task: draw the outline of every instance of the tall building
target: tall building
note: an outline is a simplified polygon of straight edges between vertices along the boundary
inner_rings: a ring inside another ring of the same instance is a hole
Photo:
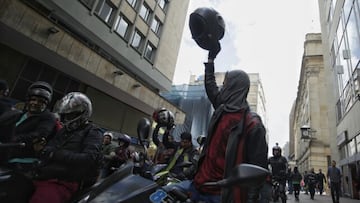
[[[332,82],[332,79],[323,64],[322,45],[321,34],[315,33],[306,34],[306,39],[304,43],[304,49],[297,95],[294,105],[290,114],[293,116],[290,120],[290,130],[293,131],[289,134],[294,136],[293,141],[291,149],[294,148],[294,154],[291,161],[295,161],[300,171],[300,172],[309,171],[312,167],[317,171],[321,169],[326,172],[330,161],[330,137],[333,133],[333,127],[330,125],[333,118],[334,117],[331,110],[333,107],[329,101],[331,101],[331,96],[327,92]]]
[[[181,132],[186,131],[190,131],[194,135],[194,139],[200,135],[207,135],[208,126],[213,110],[212,106],[206,95],[204,84],[204,76],[202,75],[195,79],[195,76],[191,76],[190,84],[176,85],[173,86],[171,91],[166,93],[162,93],[162,95],[174,104],[182,109],[186,112],[185,124],[177,126],[174,131],[174,136],[180,136]],[[247,99],[251,110],[259,114],[262,119],[266,129],[267,129],[266,103],[265,96],[259,74],[257,73],[248,73],[250,80],[250,88]],[[216,72],[215,75],[216,81],[218,86],[221,87],[226,73],[222,72]],[[267,135],[266,139],[269,143],[268,135]]]
[[[360,171],[360,127],[359,123],[360,117],[360,39],[360,1],[356,0],[326,0],[328,1],[319,0],[320,21],[322,34],[324,59],[324,65],[332,74],[332,78],[335,84],[329,93],[335,97],[330,100],[334,114],[334,121],[330,121],[335,127],[330,135],[331,158],[337,162],[341,169],[343,174],[342,189],[345,195],[355,198],[359,198],[359,194],[355,188],[355,183],[357,176],[357,171]]]
[[[156,108],[164,107],[176,113],[176,123],[182,123],[185,116],[184,112],[160,96],[159,92],[170,90],[188,8],[189,0],[174,1],[164,0],[39,0],[35,1],[5,0],[0,2],[0,77],[8,81],[11,88],[11,97],[23,101],[27,87],[36,80],[43,80],[49,82],[54,88],[54,99],[51,106],[66,93],[72,91],[78,91],[85,92],[93,102],[94,112],[91,119],[97,124],[104,128],[122,132],[132,135],[136,134],[137,121],[143,117],[149,117]]]

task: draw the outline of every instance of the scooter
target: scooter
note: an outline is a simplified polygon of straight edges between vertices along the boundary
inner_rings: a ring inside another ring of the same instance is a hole
[[[121,202],[138,203],[183,202],[191,202],[185,193],[174,188],[170,191],[165,189],[152,180],[150,180],[139,175],[132,174],[134,165],[133,162],[129,162],[120,168],[111,175],[102,181],[94,185],[82,194],[72,202],[83,203],[91,202],[94,203],[98,202],[107,203]],[[239,164],[234,170],[232,174],[229,178],[214,182],[205,183],[204,186],[219,187],[230,187],[236,184],[245,187],[262,184],[267,176],[269,175],[269,171],[256,165],[246,164]],[[140,143],[146,149],[144,142],[148,137],[151,127],[150,122],[147,118],[143,118],[138,122],[137,131]]]

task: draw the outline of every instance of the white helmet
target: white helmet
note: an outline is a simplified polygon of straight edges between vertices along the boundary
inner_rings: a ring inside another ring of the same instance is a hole
[[[77,129],[83,125],[87,123],[92,113],[92,104],[89,98],[84,94],[80,92],[71,92],[66,95],[60,100],[57,113],[60,115],[61,119],[62,122],[67,131],[72,131]]]

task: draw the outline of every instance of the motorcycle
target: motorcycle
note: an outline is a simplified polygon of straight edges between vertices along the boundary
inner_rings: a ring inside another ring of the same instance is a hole
[[[277,202],[279,199],[280,198],[282,203],[286,203],[287,198],[285,192],[285,188],[283,184],[280,184],[279,180],[277,178],[273,178],[272,181],[272,198],[274,202]]]
[[[6,162],[1,164],[0,169],[0,202],[27,202],[31,195],[34,189],[31,179],[36,173],[36,169],[40,163],[39,159],[31,158],[13,158]],[[0,149],[13,149],[18,148],[25,147],[25,143],[0,143]]]
[[[133,173],[134,162],[129,162],[120,168],[111,175],[102,181],[96,184],[87,191],[74,200],[73,202],[81,203],[94,202],[117,202],[146,203],[175,202],[191,202],[185,193],[175,188],[170,190],[166,189],[154,181]],[[205,183],[204,186],[214,187],[232,187],[234,184],[246,187],[254,185],[258,185],[264,182],[267,175],[269,175],[269,171],[258,166],[249,164],[239,164],[234,170],[232,174],[229,178],[214,182]],[[139,121],[137,128],[137,131],[140,143],[146,151],[146,146],[143,142],[148,138],[151,126],[149,119],[144,118]]]
[[[112,174],[106,178],[99,181],[90,187],[79,191],[72,199],[70,203],[86,203],[90,202],[115,203],[154,203],[167,202],[171,203],[180,202],[191,202],[186,193],[175,188],[170,189],[166,189],[153,180],[141,176],[133,173],[134,167],[134,162],[129,161],[118,169]],[[33,187],[32,186],[31,176],[39,161],[34,159],[31,160],[13,160],[15,168],[0,168],[0,202],[14,202],[12,198],[16,197],[19,202],[26,202],[25,198],[31,197]],[[269,171],[257,166],[249,164],[240,164],[235,168],[233,173],[229,178],[214,182],[205,183],[204,186],[217,187],[230,187],[235,184],[246,187],[253,185],[258,185],[264,182],[267,175],[269,175]],[[146,149],[144,142],[148,139],[151,127],[149,119],[143,118],[138,123],[137,132],[141,145]],[[27,168],[23,170],[15,167],[25,165],[30,166],[31,170]],[[23,199],[18,200],[19,191],[24,192]],[[28,189],[23,191],[21,187],[25,187]],[[9,187],[9,179],[12,183]]]

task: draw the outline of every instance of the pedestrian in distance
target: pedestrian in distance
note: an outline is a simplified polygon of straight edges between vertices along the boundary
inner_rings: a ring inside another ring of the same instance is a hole
[[[321,195],[323,194],[324,186],[324,181],[326,185],[326,183],[327,183],[325,175],[322,173],[322,169],[319,169],[319,172],[317,173],[318,187],[317,187],[319,191],[320,196]]]
[[[340,193],[341,177],[342,177],[340,169],[337,167],[336,166],[336,162],[337,161],[333,160],[331,165],[328,169],[327,173],[328,183],[330,187],[331,191],[331,195],[333,203],[339,203]]]
[[[294,195],[296,201],[299,201],[299,197],[301,185],[300,185],[302,180],[302,176],[298,170],[298,167],[294,167],[293,172],[291,174],[293,187]]]
[[[315,194],[315,190],[317,183],[317,175],[314,170],[314,168],[311,168],[310,171],[307,176],[308,182],[307,180],[308,184],[308,188],[310,195],[310,197],[313,201],[314,199]]]

